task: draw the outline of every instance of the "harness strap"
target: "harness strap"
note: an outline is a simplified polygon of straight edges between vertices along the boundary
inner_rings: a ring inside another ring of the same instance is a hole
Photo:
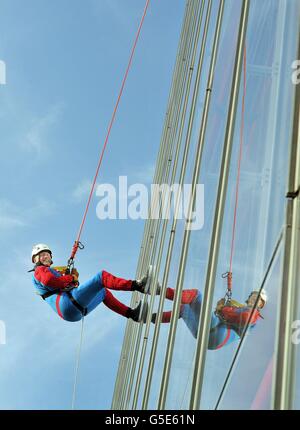
[[[51,291],[47,292],[43,294],[36,293],[39,294],[42,298],[44,300],[49,297],[55,294],[57,294],[57,292],[55,291]]]
[[[86,316],[87,312],[87,308],[82,307],[74,298],[70,292],[71,291],[67,291],[66,293],[68,296],[70,300],[74,305],[82,314],[84,316]]]
[[[61,292],[65,292],[70,300],[74,305],[82,314],[84,316],[86,316],[87,312],[87,308],[82,307],[74,298],[70,292],[70,290],[66,291],[60,290]],[[56,291],[50,291],[40,295],[42,298],[44,300],[49,297],[53,295],[59,293]]]

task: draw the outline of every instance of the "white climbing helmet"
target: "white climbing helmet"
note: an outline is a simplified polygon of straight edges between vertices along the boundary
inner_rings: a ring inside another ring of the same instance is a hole
[[[264,306],[267,303],[268,297],[265,289],[259,290],[259,289],[257,290],[253,290],[250,295],[249,297],[254,293],[260,294],[260,298],[264,301]]]
[[[52,258],[52,252],[48,245],[41,243],[34,245],[32,251],[31,258],[32,256],[32,261],[34,264],[34,257],[40,253],[40,252],[44,251],[48,251]]]

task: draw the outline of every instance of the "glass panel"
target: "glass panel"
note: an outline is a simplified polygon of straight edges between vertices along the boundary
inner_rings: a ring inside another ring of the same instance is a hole
[[[211,105],[207,127],[205,148],[203,154],[201,182],[205,185],[205,221],[202,229],[192,231],[184,282],[183,290],[201,290],[205,280],[205,271],[207,263],[209,244],[212,226],[214,205],[217,188],[222,149],[224,139],[230,87],[240,13],[240,2],[235,1],[225,1],[225,8],[218,56],[211,100]],[[182,308],[183,316],[179,321],[177,331],[166,405],[166,409],[187,409],[189,405],[192,378],[194,354],[196,343],[196,339],[190,331],[188,325],[194,332],[198,321],[194,321],[192,313],[188,313],[188,304]],[[214,2],[213,16],[214,20],[211,26],[210,43],[212,43],[214,35],[219,2]],[[204,99],[200,100],[196,128],[198,134],[200,125]],[[201,82],[200,94],[205,94],[207,74]],[[191,178],[194,161],[192,159],[189,168],[189,175]],[[205,59],[207,70],[209,67],[210,57]],[[176,286],[176,279],[174,275],[174,283],[169,282],[170,287]],[[180,243],[175,252],[180,255]],[[224,55],[226,51],[226,65],[224,68]],[[192,291],[190,297],[194,296]]]
[[[212,9],[211,18],[207,40],[206,54],[204,60],[202,71],[200,89],[196,108],[195,119],[192,133],[191,146],[185,179],[185,184],[191,184],[192,169],[195,158],[195,153],[199,129],[199,122],[201,117],[206,90],[206,86],[209,67],[212,44],[216,21],[219,2],[214,0]],[[148,408],[156,408],[159,394],[161,379],[164,363],[166,349],[166,345],[169,329],[169,324],[161,324],[161,328],[154,371]],[[182,219],[178,219],[170,271],[169,275],[168,286],[175,288],[179,265],[180,255],[185,223]],[[164,312],[172,309],[173,302],[166,300]],[[166,237],[165,247],[167,247],[170,234],[170,225]],[[181,163],[179,162],[177,173],[177,183],[179,180]],[[163,278],[164,267],[162,266],[159,279]],[[200,50],[201,37],[198,50]],[[162,265],[166,264],[164,258]],[[202,29],[203,32],[203,24]]]
[[[233,265],[233,298],[244,304],[251,290],[259,288],[279,237],[284,220],[288,157],[288,145],[291,139],[292,111],[295,87],[291,79],[291,65],[295,58],[299,28],[300,1],[251,0],[247,36],[247,82],[244,139]],[[205,282],[214,211],[225,132],[240,13],[241,0],[227,0],[225,4],[224,18],[202,162],[200,180],[205,186],[205,223],[201,230],[192,231],[183,289],[195,289],[193,303],[184,305],[178,325],[166,404],[166,409],[187,409],[189,406],[196,338],[200,308],[197,304]],[[265,287],[270,298],[263,313],[264,317],[246,337],[232,373],[226,385],[219,407],[223,409],[262,409],[270,407],[270,399],[275,329],[276,325],[278,289],[280,280],[281,251],[277,251]],[[240,137],[243,81],[241,87],[232,155],[217,272],[214,306],[226,291],[226,283],[220,276],[228,270],[229,262],[236,188],[236,179]],[[209,344],[216,349],[207,351],[207,359],[201,403],[201,409],[214,409],[238,346],[239,336],[233,329],[230,333],[226,330],[223,347],[217,349],[216,345]],[[187,168],[185,183],[191,182],[195,151],[203,106],[214,31],[219,1],[213,1],[212,18],[208,40],[210,47],[205,57],[192,139],[192,146]],[[162,324],[149,399],[148,409],[156,409],[157,405],[169,329],[169,324]],[[184,227],[184,221],[178,220],[168,285],[173,289],[176,285]],[[162,280],[170,230],[169,224],[165,243],[160,278]],[[141,404],[147,368],[145,364],[138,407]],[[152,326],[145,363],[148,361],[153,332]],[[172,302],[166,300],[165,311],[172,309]],[[296,387],[300,386],[299,375]]]
[[[251,5],[247,35],[247,80],[244,143],[241,171],[233,263],[233,298],[243,304],[252,290],[259,288],[280,233],[284,221],[285,199],[288,165],[288,145],[282,143],[291,141],[292,112],[295,87],[291,83],[291,68],[297,45],[294,31],[297,24],[295,20],[299,6],[296,1],[290,2],[265,0],[261,1],[253,0]],[[261,393],[265,389],[272,366],[271,360],[274,347],[274,334],[276,326],[276,317],[275,313],[278,283],[269,281],[266,287],[270,300],[263,313],[265,318],[245,340],[243,351],[234,370],[234,381],[236,372],[239,377],[239,389],[236,389],[238,382],[232,384],[243,399],[234,396],[231,388],[221,407],[235,409],[239,407],[247,409],[258,407],[260,403],[255,398],[255,392]],[[243,82],[241,82],[240,100],[237,119],[220,249],[214,300],[215,304],[226,292],[226,282],[222,282],[221,274],[228,270],[229,266],[236,187],[237,164],[240,139],[241,115],[241,105]],[[215,408],[223,384],[234,355],[238,346],[238,342],[231,342],[231,336],[224,347],[214,351],[208,351],[201,405],[202,409]],[[253,364],[253,355],[248,352],[252,349],[260,352],[261,360]],[[270,400],[268,390],[262,408]],[[254,369],[258,372],[250,377],[248,369]],[[278,273],[278,265],[274,270]],[[263,386],[259,386],[263,378]]]
[[[297,320],[293,324],[292,337],[292,341],[295,346],[295,361],[296,365],[295,380],[295,390],[294,409],[300,410],[300,295],[298,290],[297,311]],[[296,279],[297,285],[300,285],[300,265],[298,265],[297,274]],[[294,261],[299,261],[300,257],[300,245],[299,243],[298,252],[298,259]]]
[[[179,156],[179,161],[177,165],[176,173],[174,182],[178,184],[179,180],[179,174],[181,169],[184,146],[184,137],[187,131],[189,114],[191,106],[192,96],[195,83],[196,72],[194,67],[194,71],[188,93],[187,93],[187,76],[185,82],[185,88],[182,101],[184,100],[187,94],[189,94],[188,103],[183,123],[182,140]],[[154,326],[152,324],[148,338],[148,343],[142,377],[137,408],[141,408],[144,394],[145,383],[148,370],[148,365],[153,338],[154,330]],[[163,279],[164,268],[172,224],[173,219],[172,216],[174,212],[174,200],[170,210],[171,215],[167,227],[163,248],[163,252],[159,274],[159,281]],[[163,366],[163,356],[165,349],[167,335],[167,331],[162,328],[160,334],[160,339],[162,339],[163,348],[158,347],[158,356],[161,351],[161,357],[156,359],[153,380],[160,377]],[[175,238],[175,249],[179,247],[182,241],[183,227],[183,221],[179,219],[177,224],[177,228]],[[173,160],[174,162],[176,147],[178,142],[183,110],[183,102],[179,116],[176,132],[174,134],[174,143]],[[147,407],[154,409],[157,404],[157,398],[158,394],[157,391],[154,397],[150,392],[150,399]],[[163,223],[164,219],[161,223],[161,227],[159,233],[159,237],[154,260],[154,264],[157,264],[158,255],[161,238]],[[201,43],[201,35],[203,32],[205,12],[202,19],[201,30],[199,39]],[[158,307],[159,297],[155,298],[154,313]],[[167,180],[170,181],[173,171],[173,163]],[[179,255],[177,255],[177,261],[173,263],[178,267],[179,259]],[[159,389],[159,384],[155,383],[155,390]],[[200,44],[199,42],[196,47],[198,54]],[[157,368],[160,372],[159,377],[157,374]],[[199,55],[196,55],[196,62]],[[174,273],[170,273],[171,278]],[[192,60],[189,57],[189,62]]]

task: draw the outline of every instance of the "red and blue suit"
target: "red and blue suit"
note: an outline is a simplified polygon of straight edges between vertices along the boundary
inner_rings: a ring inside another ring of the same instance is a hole
[[[35,266],[33,277],[33,282],[38,294],[42,296],[53,293],[44,299],[60,317],[67,321],[75,322],[82,319],[83,315],[80,307],[85,310],[84,315],[88,314],[98,306],[102,302],[113,311],[127,318],[130,308],[116,299],[108,289],[114,290],[131,291],[133,281],[117,277],[105,271],[98,272],[95,276],[86,282],[81,284],[77,287],[72,289],[68,292],[64,290],[73,285],[73,275],[64,275],[52,268],[42,265]],[[71,294],[73,299],[69,299]],[[77,303],[79,307],[75,305]]]
[[[219,316],[212,312],[209,338],[208,349],[213,350],[219,349],[239,339],[250,317],[249,328],[252,329],[255,325],[258,319],[262,318],[258,310],[247,306],[242,307],[230,306],[224,306]],[[197,338],[197,334],[202,301],[202,294],[196,289],[191,289],[189,290],[183,290],[181,299],[180,318],[182,318],[194,337]],[[170,322],[172,311],[163,312],[162,321],[165,323]],[[166,298],[170,300],[174,300],[174,290],[168,287],[166,293]]]

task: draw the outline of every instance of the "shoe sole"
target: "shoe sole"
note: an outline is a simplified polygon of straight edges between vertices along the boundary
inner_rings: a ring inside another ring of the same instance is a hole
[[[138,322],[145,322],[147,317],[148,311],[148,304],[145,302],[146,303],[142,304],[139,315]]]
[[[144,288],[144,294],[148,294],[150,293],[150,289],[152,282],[153,271],[153,266],[151,265],[149,265],[147,276],[147,280],[146,284]]]

